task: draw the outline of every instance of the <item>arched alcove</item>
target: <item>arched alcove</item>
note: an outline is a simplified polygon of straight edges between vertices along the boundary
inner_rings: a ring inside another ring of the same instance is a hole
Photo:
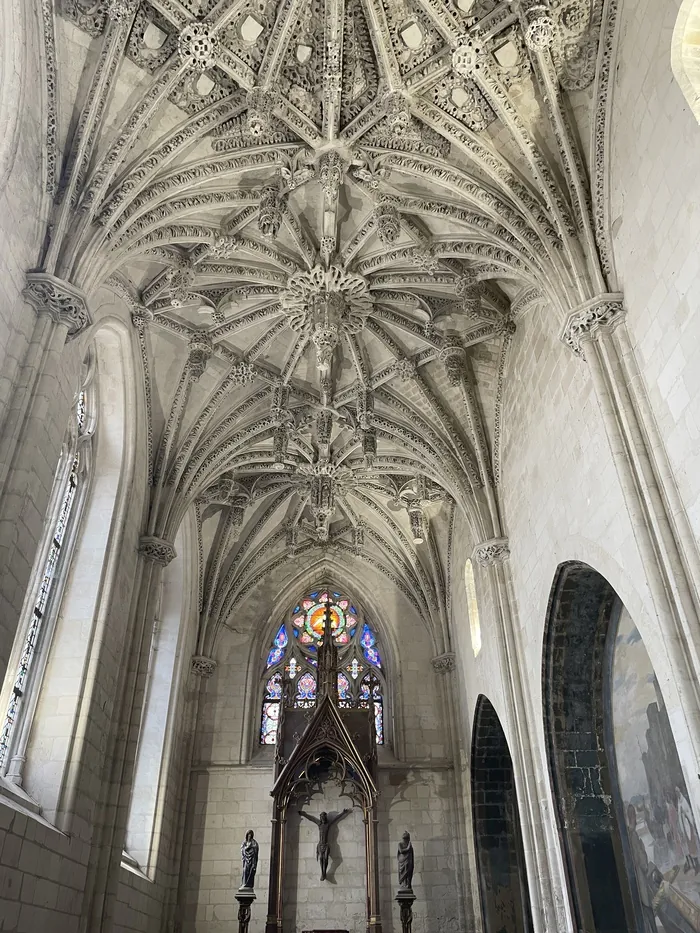
[[[684,0],[680,8],[673,33],[671,59],[674,76],[696,119],[700,122],[700,0]]]
[[[482,694],[478,699],[475,713],[472,744],[472,807],[484,933],[531,933],[532,922],[513,766],[505,734],[493,704]]]
[[[609,630],[617,624],[622,605],[611,585],[593,569],[581,563],[567,563],[559,567],[550,598],[544,648],[543,671],[544,714],[551,776],[571,901],[577,928],[604,933],[636,930],[633,894],[625,864],[621,831],[613,801],[613,773],[606,740],[605,709],[606,646]]]

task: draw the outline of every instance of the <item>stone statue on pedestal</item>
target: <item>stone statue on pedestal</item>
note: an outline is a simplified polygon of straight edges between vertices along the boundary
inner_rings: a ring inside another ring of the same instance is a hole
[[[330,847],[328,841],[328,835],[330,827],[351,812],[351,808],[345,808],[342,812],[331,818],[330,819],[325,811],[321,812],[319,819],[301,810],[299,812],[300,816],[304,817],[318,826],[319,830],[319,839],[316,852],[318,861],[321,868],[321,880],[326,880],[326,876],[330,852]]]
[[[253,889],[257,867],[259,854],[259,847],[258,843],[254,838],[254,831],[248,830],[245,837],[245,841],[241,844],[242,874],[241,889]]]
[[[397,853],[398,865],[399,891],[412,891],[412,881],[414,870],[414,852],[410,839],[410,835],[407,831],[402,835],[402,840],[399,844]]]

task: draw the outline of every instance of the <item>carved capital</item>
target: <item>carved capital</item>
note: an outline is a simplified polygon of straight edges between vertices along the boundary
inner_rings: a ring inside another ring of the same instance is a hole
[[[138,551],[146,560],[154,562],[166,567],[176,556],[176,552],[173,545],[169,542],[161,538],[154,536],[141,536]]]
[[[205,656],[199,656],[197,655],[192,657],[191,662],[191,670],[194,675],[204,678],[210,677],[213,673],[217,665],[216,661]]]
[[[561,339],[577,356],[584,357],[583,347],[586,342],[595,340],[604,332],[612,332],[624,319],[626,315],[622,293],[611,293],[601,295],[585,303],[570,313],[567,318],[561,334]]]
[[[480,566],[489,567],[497,563],[506,561],[510,556],[510,550],[507,538],[492,538],[476,546],[473,552],[472,557]]]
[[[455,670],[456,660],[454,652],[446,652],[431,659],[431,664],[435,672],[441,674],[445,674],[453,672]]]
[[[26,284],[23,294],[28,303],[32,305],[36,312],[49,314],[55,323],[67,325],[69,337],[73,337],[90,325],[92,321],[83,292],[68,282],[43,272],[29,272],[26,277]]]

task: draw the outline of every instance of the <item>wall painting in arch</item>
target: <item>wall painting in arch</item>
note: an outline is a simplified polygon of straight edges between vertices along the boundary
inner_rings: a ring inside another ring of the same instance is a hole
[[[612,725],[616,769],[629,845],[628,856],[633,863],[643,918],[643,933],[700,933],[700,841],[669,720],[651,662],[641,637],[628,612],[623,608],[616,634],[611,663],[612,693],[611,701]]]

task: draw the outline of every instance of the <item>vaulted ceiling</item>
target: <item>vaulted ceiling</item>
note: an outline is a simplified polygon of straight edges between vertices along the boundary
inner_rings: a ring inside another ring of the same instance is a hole
[[[498,497],[500,408],[506,356],[520,312],[541,299],[564,311],[601,291],[606,260],[599,253],[582,141],[591,115],[588,90],[596,74],[602,0],[171,0],[63,0],[46,30],[50,106],[55,108],[47,140],[48,162],[56,167],[55,209],[44,266],[92,294],[107,284],[129,303],[140,344],[149,410],[150,532],[171,539],[188,508],[196,510],[200,539],[202,645],[249,590],[282,564],[332,550],[344,559],[369,561],[400,588],[425,619],[444,631],[445,531],[455,510],[461,510],[479,540],[500,534]]]

